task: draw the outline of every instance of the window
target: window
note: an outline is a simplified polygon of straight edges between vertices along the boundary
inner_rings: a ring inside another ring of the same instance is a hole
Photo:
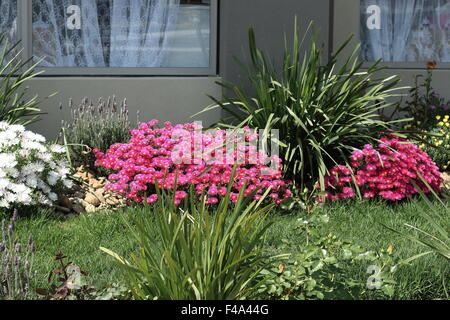
[[[384,62],[420,62],[433,61],[445,63],[450,62],[450,0],[361,0],[361,41],[362,45],[361,58],[366,61],[374,61],[382,58]]]
[[[27,32],[23,32],[25,52],[36,61],[40,61],[47,74],[78,75],[82,74],[179,75],[198,75],[215,74],[217,0],[30,0],[17,0],[19,4],[19,16],[23,17],[19,23]],[[3,14],[11,20],[12,0],[0,0],[1,10],[0,23],[3,23]],[[13,30],[10,24],[4,29]]]
[[[9,40],[13,42],[17,42],[17,34],[18,36],[17,27],[17,0],[0,0],[0,32],[8,37]]]

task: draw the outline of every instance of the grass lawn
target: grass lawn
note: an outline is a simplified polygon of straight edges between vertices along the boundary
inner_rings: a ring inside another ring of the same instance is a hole
[[[59,252],[69,256],[71,261],[89,273],[88,282],[98,287],[102,287],[119,281],[119,276],[111,258],[99,250],[100,246],[108,248],[127,258],[131,252],[137,249],[129,234],[125,222],[135,215],[152,214],[140,208],[129,208],[122,211],[110,213],[100,213],[61,220],[44,211],[32,213],[20,218],[16,230],[23,242],[31,233],[38,247],[34,264],[36,272],[35,287],[46,287],[47,274],[56,266],[53,260],[54,255]],[[423,208],[419,199],[395,206],[381,202],[351,201],[332,204],[321,209],[329,215],[330,222],[321,226],[324,233],[332,233],[344,240],[350,240],[368,250],[377,250],[393,246],[395,255],[402,259],[410,257],[426,249],[387,230],[380,223],[399,228],[406,222],[430,231],[428,224],[418,217],[417,212]],[[428,255],[413,262],[411,266],[400,268],[396,275],[396,299],[449,299],[445,292],[450,286],[449,278],[450,266],[444,259],[433,255]],[[304,235],[295,228],[297,219],[304,214],[292,214],[286,215],[274,214],[271,218],[275,223],[268,232],[265,245],[269,250],[275,250],[282,240],[298,245],[304,242]],[[361,275],[361,279],[367,279],[367,266],[359,265],[348,271]],[[448,215],[450,211],[448,210],[442,215]]]

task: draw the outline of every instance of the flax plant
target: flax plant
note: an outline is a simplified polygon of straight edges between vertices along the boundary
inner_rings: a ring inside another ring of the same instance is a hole
[[[0,122],[6,122],[10,124],[17,124],[26,125],[37,121],[42,113],[38,106],[41,102],[36,95],[28,99],[28,88],[25,84],[43,72],[36,72],[36,68],[40,62],[32,64],[32,59],[22,60],[22,50],[19,49],[19,43],[11,44],[9,39],[5,34],[0,34]]]
[[[159,200],[149,215],[142,219],[134,222],[134,226],[129,227],[137,242],[139,249],[137,254],[131,254],[131,262],[107,249],[101,248],[117,260],[128,288],[131,290],[135,299],[192,300],[224,300],[245,299],[257,286],[251,285],[264,266],[262,248],[262,239],[269,225],[265,219],[273,205],[261,207],[262,200],[258,202],[249,200],[241,193],[237,203],[232,206],[229,195],[231,188],[231,182],[228,193],[216,207],[206,205],[204,199],[199,200],[192,189],[189,199],[184,206],[177,207],[172,199],[158,190]],[[151,231],[156,227],[157,233],[156,238]]]
[[[273,129],[279,129],[280,141],[274,141],[280,145],[280,155],[283,161],[285,177],[292,180],[302,190],[306,187],[310,188],[319,180],[324,190],[324,178],[330,167],[343,162],[354,149],[378,139],[380,132],[388,130],[395,121],[385,122],[378,118],[378,111],[389,106],[388,99],[395,96],[394,92],[404,88],[395,88],[399,80],[396,76],[385,78],[375,76],[382,68],[379,60],[365,70],[358,58],[359,47],[355,48],[349,56],[343,56],[343,51],[349,44],[351,37],[324,63],[325,51],[317,46],[313,35],[308,48],[303,50],[306,36],[311,33],[312,24],[308,27],[304,38],[300,40],[298,24],[296,19],[292,50],[285,38],[285,51],[281,72],[266,54],[257,48],[254,30],[249,29],[249,41],[251,62],[249,66],[240,63],[248,75],[249,91],[238,85],[225,81],[219,83],[230,93],[219,100],[211,97],[215,102],[201,112],[221,108],[229,117],[222,120],[219,125],[236,128],[248,125],[253,128],[263,129],[266,135]]]

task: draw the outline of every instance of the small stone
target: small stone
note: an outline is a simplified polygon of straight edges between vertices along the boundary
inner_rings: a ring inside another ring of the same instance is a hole
[[[106,200],[103,195],[103,193],[99,190],[101,189],[97,190],[94,194],[98,199],[101,203],[105,203],[106,201]]]
[[[88,203],[90,205],[95,206],[93,207],[98,207],[101,203],[101,202],[96,195],[92,194],[93,193],[88,193],[84,199],[84,201]]]
[[[106,200],[106,203],[110,205],[114,205],[113,206],[118,204],[118,201],[117,200],[113,198],[110,198]]]
[[[85,208],[81,205],[77,203],[73,204],[73,209],[76,213],[81,214],[85,213],[86,212]]]
[[[69,209],[73,209],[73,206],[71,201],[67,196],[64,196],[60,197],[59,201],[60,205],[64,207]]]
[[[92,205],[89,205],[85,208],[87,213],[93,213],[97,211],[97,208],[96,207]]]
[[[77,198],[81,199],[85,197],[85,193],[80,191],[78,191],[74,193],[74,197]]]
[[[90,185],[95,189],[99,189],[103,187],[104,185],[100,182],[97,181],[92,184]]]

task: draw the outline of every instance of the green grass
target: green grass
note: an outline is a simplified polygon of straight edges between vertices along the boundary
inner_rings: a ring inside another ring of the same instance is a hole
[[[61,252],[70,257],[71,261],[89,273],[88,282],[98,287],[105,286],[119,281],[119,273],[109,256],[99,250],[100,246],[106,247],[125,257],[137,249],[123,221],[137,214],[152,214],[140,208],[129,208],[123,211],[85,215],[64,220],[58,220],[45,211],[39,211],[20,218],[17,227],[17,232],[23,241],[32,233],[37,246],[37,252],[34,265],[36,270],[35,287],[46,287],[47,274],[56,266],[52,259],[56,253]],[[406,259],[427,249],[386,229],[381,223],[400,229],[405,222],[430,231],[430,226],[417,215],[418,210],[422,210],[423,203],[418,199],[398,205],[394,206],[381,202],[349,201],[332,204],[321,209],[329,215],[330,222],[320,227],[324,234],[332,233],[344,240],[350,240],[368,250],[387,249],[391,244],[394,248],[394,255],[401,259]],[[409,266],[401,267],[396,274],[397,281],[395,299],[448,299],[446,292],[450,287],[450,266],[444,259],[435,255],[428,255],[415,261]],[[266,248],[275,251],[283,239],[297,245],[304,242],[303,234],[295,229],[295,222],[302,214],[279,215],[275,213],[272,218],[275,223],[268,232],[266,239]],[[369,276],[365,274],[367,266],[360,265],[350,268],[349,273],[357,273],[363,281]],[[447,216],[450,212],[446,210],[441,213]]]
[[[101,287],[118,281],[118,271],[115,266],[111,264],[112,259],[100,250],[100,246],[114,249],[119,254],[128,257],[130,253],[134,251],[135,247],[125,225],[124,220],[131,215],[144,214],[142,210],[129,209],[125,211],[109,213],[100,213],[93,215],[85,215],[64,220],[56,219],[46,211],[38,212],[20,219],[16,229],[23,243],[30,233],[33,237],[37,248],[34,264],[37,273],[34,286],[47,288],[47,277],[50,271],[57,266],[53,260],[55,254],[60,252],[66,255],[76,265],[88,273],[87,282],[97,287]]]

